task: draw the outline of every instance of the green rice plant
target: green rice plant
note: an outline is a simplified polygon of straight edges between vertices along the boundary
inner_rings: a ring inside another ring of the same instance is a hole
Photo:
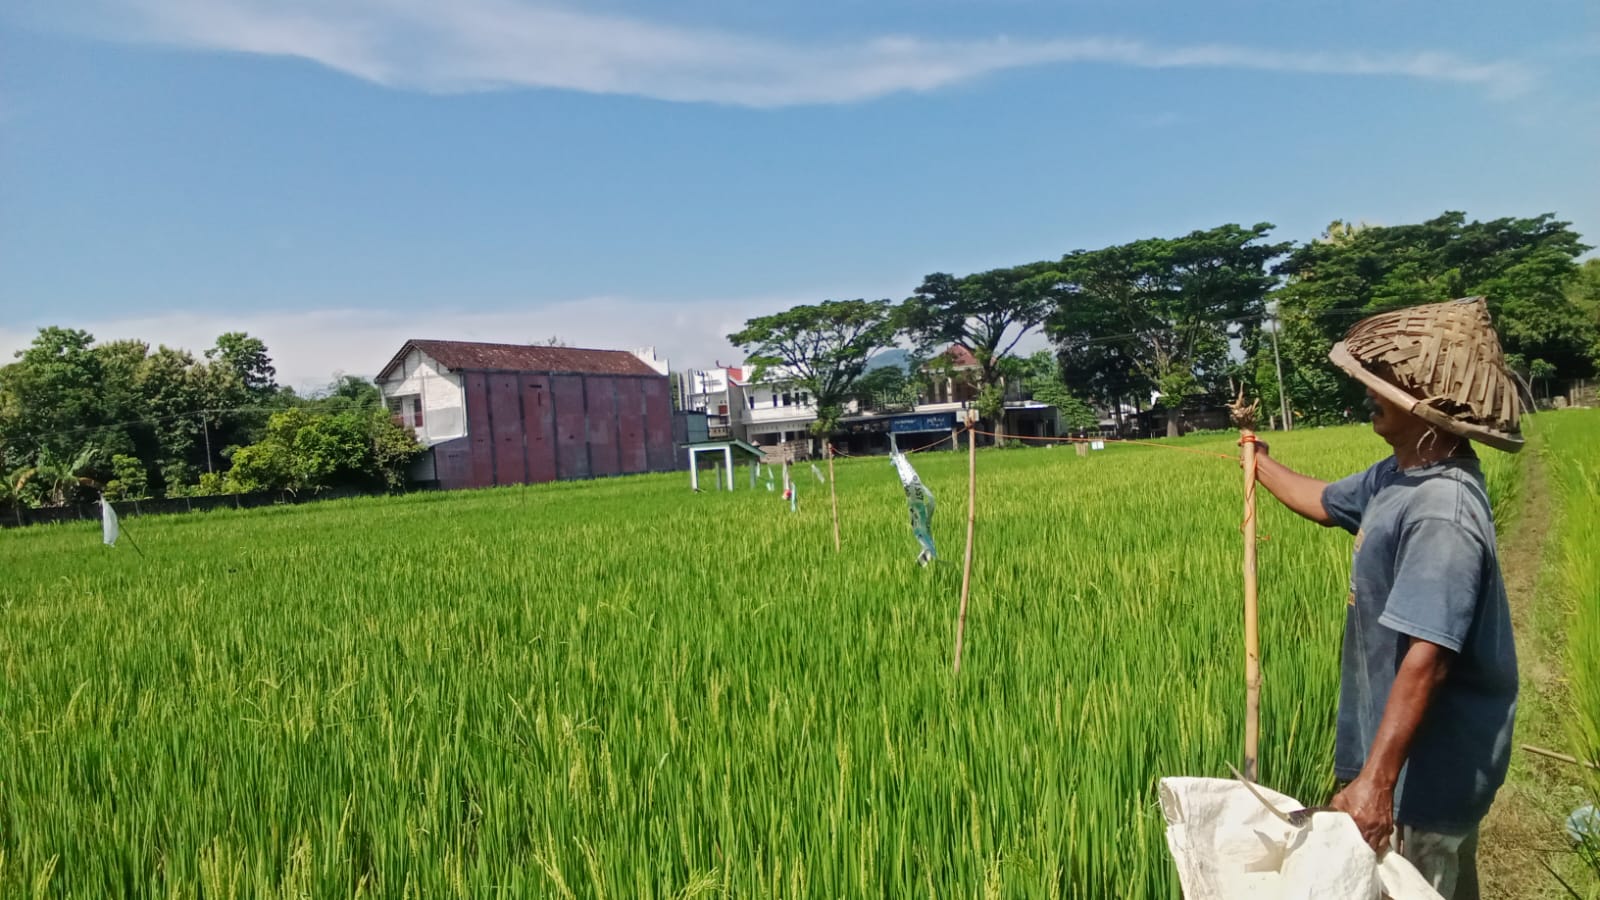
[[[1572,707],[1569,720],[1573,752],[1581,760],[1600,761],[1600,411],[1573,410],[1539,416],[1540,435],[1545,439],[1543,453],[1558,492],[1556,536],[1559,574],[1557,585],[1569,607],[1566,634]],[[1579,844],[1579,853],[1596,877],[1600,880],[1600,839],[1593,837]],[[1596,808],[1600,808],[1600,774],[1586,769],[1588,793]]]
[[[979,454],[977,558],[961,676],[949,674],[966,498],[966,454],[928,451],[912,458],[940,504],[933,531],[945,561],[919,568],[896,475],[884,457],[837,464],[844,551],[835,554],[826,487],[802,478],[798,513],[764,489],[690,494],[683,474],[128,520],[146,556],[101,548],[89,524],[20,530],[0,537],[0,896],[696,897],[1061,896],[1177,897],[1154,788],[1161,775],[1224,775],[1243,753],[1241,478],[1232,460],[1119,444],[1084,458],[1065,448]],[[1313,803],[1327,796],[1350,537],[1301,521],[1261,494],[1262,780]],[[1273,436],[1273,455],[1321,478],[1353,473],[1386,452],[1367,429],[1337,428]],[[1205,437],[1184,446],[1234,455],[1231,437]]]

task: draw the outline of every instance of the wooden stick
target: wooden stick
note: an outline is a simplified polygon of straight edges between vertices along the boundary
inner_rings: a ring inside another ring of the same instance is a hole
[[[1593,770],[1600,770],[1600,765],[1583,761],[1573,756],[1531,745],[1525,744],[1521,748],[1527,752],[1570,764],[1584,766]]]
[[[1244,616],[1246,663],[1246,712],[1244,774],[1252,781],[1258,780],[1258,753],[1261,677],[1259,662],[1257,560],[1256,521],[1255,517],[1256,449],[1253,431],[1246,431],[1242,434],[1247,437],[1243,445],[1245,490],[1244,531],[1244,577],[1245,605]]]
[[[954,658],[954,674],[958,675],[961,662],[965,622],[967,613],[973,553],[975,522],[975,464],[976,460],[975,447],[976,432],[973,426],[972,415],[970,411],[967,418],[969,453],[969,479],[968,518],[966,539]]]
[[[1251,781],[1258,781],[1258,754],[1261,678],[1259,660],[1256,509],[1255,494],[1257,471],[1254,425],[1255,404],[1245,405],[1242,385],[1238,399],[1232,408],[1234,422],[1240,429],[1243,469],[1244,501],[1243,537],[1244,543],[1244,602],[1246,713],[1243,775]]]
[[[834,451],[830,441],[827,446],[828,476],[832,506],[833,523],[836,553],[841,551],[841,539],[834,471]]]

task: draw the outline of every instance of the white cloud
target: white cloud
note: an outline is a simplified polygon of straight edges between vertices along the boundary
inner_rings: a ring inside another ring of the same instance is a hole
[[[424,338],[529,344],[557,335],[573,347],[631,350],[651,345],[676,368],[734,362],[742,355],[724,339],[747,319],[813,300],[775,299],[665,303],[600,297],[545,305],[523,311],[478,312],[443,309],[433,312],[344,309],[274,313],[179,312],[71,323],[92,333],[98,341],[133,338],[185,349],[199,356],[224,332],[244,331],[265,341],[273,358],[280,382],[303,390],[324,385],[337,373],[374,376],[407,338]],[[31,342],[37,328],[0,327],[0,365]]]
[[[1149,68],[1216,68],[1343,76],[1389,76],[1470,85],[1502,97],[1527,91],[1535,76],[1516,62],[1474,61],[1443,52],[1384,54],[1282,50],[1226,45],[1160,46],[1141,41],[1101,37],[935,41],[896,35],[844,44],[802,44],[708,28],[684,27],[508,0],[117,0],[93,28],[108,39],[150,42],[204,50],[298,57],[386,86],[437,93],[516,88],[546,88],[758,107],[857,102],[902,92],[928,91],[1010,69],[1086,63]]]

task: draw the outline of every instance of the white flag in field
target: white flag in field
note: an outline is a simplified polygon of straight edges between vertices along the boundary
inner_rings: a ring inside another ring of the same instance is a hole
[[[103,543],[108,546],[114,546],[120,534],[120,528],[118,518],[112,506],[102,497],[100,502],[102,507],[102,521]]]
[[[826,480],[817,464],[813,463],[811,465],[811,470],[819,483],[825,483]]]

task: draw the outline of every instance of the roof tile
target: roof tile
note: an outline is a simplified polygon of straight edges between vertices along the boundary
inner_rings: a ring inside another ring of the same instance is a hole
[[[407,342],[396,357],[396,362],[413,346],[449,369],[477,369],[528,372],[552,372],[606,375],[637,375],[660,376],[659,372],[633,354],[626,351],[528,345],[414,339]]]

